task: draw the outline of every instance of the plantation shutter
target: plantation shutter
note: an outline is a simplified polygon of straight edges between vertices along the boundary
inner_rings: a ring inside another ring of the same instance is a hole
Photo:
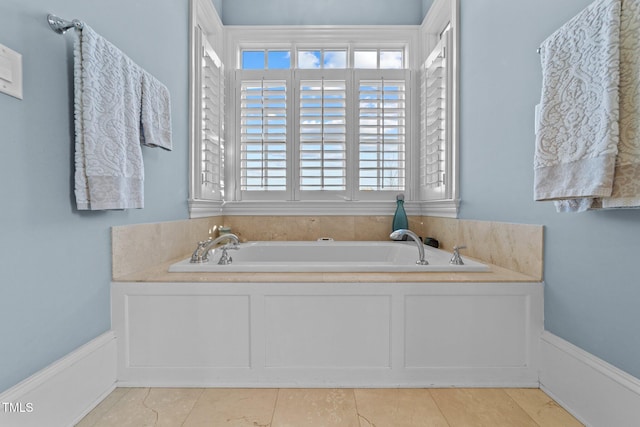
[[[206,38],[202,37],[201,88],[200,94],[202,103],[200,128],[201,132],[200,157],[201,177],[199,198],[207,200],[223,200],[224,180],[223,168],[224,160],[224,69],[221,61]]]
[[[402,191],[405,187],[405,154],[406,132],[406,79],[359,79],[358,92],[359,105],[358,109],[359,167],[359,191],[376,191],[387,190]]]
[[[240,85],[240,151],[241,160],[240,164],[241,190],[248,192],[262,192],[283,191],[287,190],[287,80],[268,80],[263,78],[259,80],[243,80]]]
[[[446,50],[446,38],[443,38],[428,57],[422,69],[421,90],[421,133],[420,156],[420,180],[422,197],[426,200],[433,200],[442,199],[446,197],[447,141],[447,101],[448,77]]]
[[[321,78],[316,80],[301,80],[299,86],[299,190],[304,191],[346,191],[346,90],[346,80],[329,80]]]

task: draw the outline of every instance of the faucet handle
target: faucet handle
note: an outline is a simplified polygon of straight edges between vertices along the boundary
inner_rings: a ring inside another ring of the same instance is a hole
[[[208,244],[208,240],[206,241],[202,241],[198,242],[197,248],[196,248],[191,257],[191,263],[199,263],[204,262],[208,259],[204,258],[203,259],[202,251],[207,244]]]
[[[228,254],[227,250],[230,249],[236,249],[238,248],[228,247],[226,245],[221,248],[222,252],[221,256],[218,262],[219,265],[227,265],[232,263],[232,257]]]
[[[457,265],[464,265],[464,263],[461,257],[459,252],[461,249],[465,249],[467,247],[464,245],[459,246],[455,245],[453,249],[453,255],[450,261],[450,264]]]

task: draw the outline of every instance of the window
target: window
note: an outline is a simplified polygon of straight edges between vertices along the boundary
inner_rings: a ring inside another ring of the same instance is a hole
[[[458,205],[457,153],[458,149],[457,20],[458,0],[434,0],[422,26],[260,27],[223,27],[209,0],[192,0],[191,109],[191,172],[189,205],[191,217],[221,214],[316,214],[387,215],[397,192],[405,192],[405,206],[410,214],[456,217]]]
[[[423,210],[439,216],[457,216],[458,202],[458,137],[457,126],[458,120],[457,47],[457,1],[435,0],[424,22],[421,34],[425,42],[424,59],[420,67],[421,102],[420,117],[420,135],[419,196],[423,204]]]
[[[347,68],[347,50],[306,50],[302,49],[297,52],[298,63],[297,68],[302,69],[318,69],[322,68],[327,69],[342,69]]]
[[[225,195],[224,175],[226,122],[225,85],[226,77],[223,62],[219,54],[222,50],[223,27],[209,2],[200,0],[192,0],[193,4],[192,12],[191,45],[191,60],[190,99],[191,103],[190,114],[190,164],[189,208],[191,217],[207,216],[221,205]]]
[[[387,49],[356,49],[354,52],[354,68],[369,69],[401,69],[405,68],[404,57],[404,53],[402,49],[395,49],[391,50]]]
[[[240,65],[235,74],[235,86],[240,93],[236,110],[239,147],[238,200],[357,200],[394,199],[384,192],[404,192],[407,188],[406,157],[407,125],[411,112],[407,94],[411,83],[409,71],[405,69],[404,47],[393,49],[345,48],[323,48],[257,49],[253,47],[239,50]],[[272,52],[293,52],[294,59],[286,55],[290,69],[272,68],[273,62],[269,59]]]
[[[253,70],[274,69],[289,69],[291,66],[291,58],[289,50],[244,50],[242,53],[242,69],[248,70],[255,69]]]

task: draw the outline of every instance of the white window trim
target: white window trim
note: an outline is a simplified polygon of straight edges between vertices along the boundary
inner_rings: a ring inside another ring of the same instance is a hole
[[[379,49],[404,47],[405,63],[409,70],[417,68],[416,60],[408,52],[419,52],[419,26],[225,26],[226,52],[225,61],[228,69],[240,67],[240,52],[244,49],[258,48],[265,49],[287,48],[292,50],[292,67],[295,63],[295,53],[298,49],[315,48],[325,48],[330,49],[352,47],[349,54],[353,56],[353,50],[366,47]],[[294,201],[272,200],[240,200],[235,159],[237,147],[225,152],[227,157],[225,182],[227,186],[225,190],[226,194],[236,194],[236,200],[225,201],[223,208],[224,214],[245,215],[309,214],[338,215],[385,215],[392,214],[395,207],[395,196],[397,192],[391,191],[379,196],[377,200],[367,200],[366,195],[358,195],[353,191],[343,196],[335,194],[336,201],[328,200],[317,201],[311,200]],[[413,147],[410,143],[418,108],[417,97],[409,97],[411,116],[407,118],[407,137],[405,172],[407,176],[413,176],[413,172],[418,163],[414,161]],[[415,182],[410,181],[404,190],[406,207],[411,214],[419,215],[419,203],[414,199],[418,193]],[[236,141],[238,126],[230,121],[227,125],[227,141]],[[238,111],[237,97],[231,96],[228,104],[230,111]],[[235,81],[229,81],[226,87],[233,88],[237,86]],[[413,76],[409,76],[408,87],[412,85]],[[229,72],[230,79],[235,79],[235,73]],[[259,45],[254,40],[260,40]],[[376,70],[361,70],[365,72]],[[293,116],[290,124],[295,120]]]

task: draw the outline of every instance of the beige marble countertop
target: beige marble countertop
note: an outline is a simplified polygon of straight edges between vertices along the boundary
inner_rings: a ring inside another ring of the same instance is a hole
[[[244,282],[325,282],[329,283],[348,282],[380,282],[492,282],[541,282],[534,277],[506,269],[492,264],[487,264],[491,270],[487,272],[428,272],[424,273],[416,272],[400,273],[396,272],[354,273],[333,272],[275,273],[234,273],[168,272],[169,265],[189,257],[186,255],[167,262],[159,264],[148,269],[113,278],[113,282],[217,282],[221,283]]]

